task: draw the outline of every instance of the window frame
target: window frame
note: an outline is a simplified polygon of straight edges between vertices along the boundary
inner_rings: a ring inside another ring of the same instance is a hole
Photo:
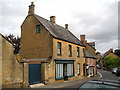
[[[90,65],[90,58],[87,58],[87,64]]]
[[[74,63],[60,63],[55,63],[55,80],[65,79],[67,75],[67,77],[73,77],[74,75]],[[65,64],[66,64],[66,75],[65,72]],[[71,68],[71,69],[70,70],[70,68]]]
[[[77,73],[79,77],[80,74],[80,63],[77,64],[77,71],[78,69]]]
[[[39,23],[37,26],[36,24],[36,34],[42,33],[41,32],[40,28],[41,29],[40,24]]]
[[[80,57],[80,47],[77,47],[77,57]]]
[[[85,48],[83,48],[82,51],[82,57],[85,57]]]
[[[56,80],[63,79],[64,79],[63,70],[63,64],[57,63],[56,62],[55,73],[56,71],[55,78]]]
[[[60,56],[62,55],[62,43],[61,42],[57,42],[57,55]]]
[[[72,57],[72,45],[68,45],[69,53],[69,57]]]

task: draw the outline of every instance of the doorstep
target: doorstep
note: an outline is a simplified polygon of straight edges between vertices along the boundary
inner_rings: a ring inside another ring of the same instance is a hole
[[[44,84],[43,83],[40,83],[36,84],[30,85],[30,88],[35,88],[40,86],[44,86]]]

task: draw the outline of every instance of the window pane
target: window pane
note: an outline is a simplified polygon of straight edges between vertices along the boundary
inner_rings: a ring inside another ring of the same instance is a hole
[[[78,46],[77,48],[77,55],[79,58],[80,55],[80,51]]]
[[[58,64],[56,64],[56,78],[58,78]]]
[[[40,25],[36,25],[36,33],[40,33]]]
[[[58,55],[61,55],[61,43],[59,42],[57,43],[58,47],[57,45],[58,51]]]
[[[73,64],[67,64],[67,76],[69,76],[73,75]]]
[[[71,75],[73,75],[73,68],[74,68],[72,63],[71,66]]]
[[[88,59],[88,64],[90,64],[90,58],[86,58]]]
[[[85,55],[85,49],[83,48],[82,56],[84,57]]]
[[[63,64],[56,64],[56,78],[60,78],[63,77]]]
[[[78,75],[80,75],[80,64],[78,62]]]
[[[63,64],[61,64],[61,77],[63,77]]]
[[[73,46],[69,45],[69,56],[72,56],[72,47]]]

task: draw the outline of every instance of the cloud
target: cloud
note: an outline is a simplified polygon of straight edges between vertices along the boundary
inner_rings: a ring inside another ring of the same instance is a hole
[[[86,34],[87,40],[90,41],[95,41],[96,43],[96,48],[101,51],[103,52],[104,51],[110,48],[110,47],[114,47],[114,49],[118,48],[118,41],[117,43],[118,39],[118,15],[117,8],[118,10],[117,4],[119,3],[115,2],[114,2],[107,4],[104,8],[101,15],[100,13],[99,15],[100,11],[96,16],[96,14],[88,12],[80,12],[82,13],[77,12],[76,15],[73,16],[74,19],[75,17],[76,23],[71,22],[72,28],[70,29],[74,31],[72,31],[79,39],[80,34]],[[101,48],[102,47],[104,48]]]
[[[3,33],[1,34],[5,35],[8,34],[6,35],[13,33],[11,34],[20,35],[20,27],[24,19],[26,14],[27,14],[27,9],[29,8],[25,8],[27,3],[29,2],[22,3],[24,2],[0,2],[0,8],[1,12],[0,17],[0,24],[1,22],[0,26],[1,30],[0,28],[0,33]]]
[[[53,0],[35,0],[35,13],[45,18],[48,18],[48,21],[51,15],[56,15],[57,19],[57,24],[62,25],[62,26],[67,23],[69,24],[69,28],[71,32],[75,34],[79,39],[81,33],[82,34],[86,34],[86,37],[88,41],[96,41],[96,49],[102,52],[103,52],[112,47],[115,49],[118,47],[118,44],[116,44],[118,40],[118,26],[117,19],[118,21],[117,4],[118,6],[117,0],[91,0],[59,0],[61,1]],[[21,30],[20,27],[22,23],[27,15],[28,11],[28,6],[31,4],[29,3],[33,0],[14,0],[16,2],[13,2],[13,0],[11,0],[2,0],[2,3],[0,0],[0,9],[2,14],[0,14],[0,33],[5,34],[3,35],[7,34],[12,33],[16,35],[20,35]]]

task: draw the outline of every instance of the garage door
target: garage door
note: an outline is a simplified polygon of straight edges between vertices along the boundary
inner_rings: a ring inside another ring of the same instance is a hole
[[[41,64],[29,64],[29,83],[30,85],[34,84],[41,83]]]

